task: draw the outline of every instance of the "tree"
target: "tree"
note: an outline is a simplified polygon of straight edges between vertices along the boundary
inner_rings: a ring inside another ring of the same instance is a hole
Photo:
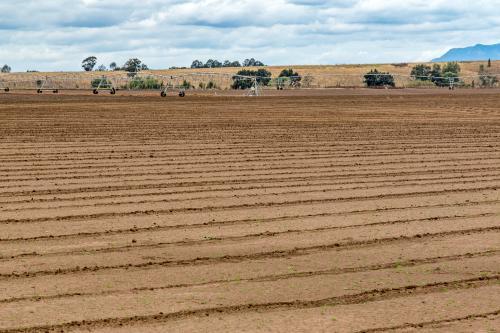
[[[232,67],[241,67],[241,65],[239,61],[234,61],[232,62],[228,60],[226,60],[223,62],[221,62],[215,59],[210,59],[205,63],[204,63],[199,60],[194,60],[191,65],[191,68],[211,68]]]
[[[431,81],[436,85],[442,87],[450,85],[450,83],[456,83],[460,82],[459,75],[461,70],[460,65],[456,62],[449,62],[442,67],[438,64],[434,64],[431,73]]]
[[[299,85],[301,80],[300,74],[296,72],[291,68],[287,69],[283,69],[279,75],[279,78],[287,78],[289,81],[290,79],[290,85],[295,86]],[[279,80],[279,82],[281,81],[283,80]]]
[[[136,58],[131,58],[126,62],[122,68],[125,71],[129,72],[128,75],[131,76],[135,76],[137,72],[138,72],[143,69],[144,64],[142,64],[142,61]]]
[[[412,76],[417,80],[423,81],[427,81],[431,80],[432,72],[431,67],[427,65],[423,64],[418,64],[412,68],[411,75]]]
[[[103,71],[107,71],[107,69],[105,65],[101,64],[98,68],[97,70],[102,72]]]
[[[241,67],[241,65],[239,61],[234,61],[232,62],[228,60],[226,60],[225,62],[224,60],[223,67]]]
[[[114,71],[117,70],[118,66],[117,66],[116,62],[112,62],[109,66],[110,70]]]
[[[488,59],[488,68],[491,68],[491,59]]]
[[[453,83],[457,83],[460,81],[459,76],[461,70],[460,65],[456,62],[448,62],[447,64],[443,66],[441,75],[442,79],[441,86],[451,85],[449,84]]]
[[[389,73],[386,73],[380,72],[376,69],[367,73],[364,77],[364,82],[367,86],[368,87],[381,87],[388,86],[395,87],[394,77]]]
[[[10,73],[11,71],[11,67],[9,65],[5,64],[1,69],[1,71],[0,69],[1,73]]]
[[[85,71],[89,72],[93,70],[97,63],[97,59],[95,56],[91,56],[86,58],[82,61],[82,67]]]
[[[204,66],[204,64],[200,61],[198,60],[194,60],[192,63],[191,68],[203,68]]]
[[[255,79],[259,85],[268,85],[271,80],[271,73],[265,69],[259,69],[257,70],[240,70],[237,75],[232,77],[233,80],[232,89],[248,89],[252,87]]]
[[[141,64],[140,69],[143,70],[149,70],[149,68],[146,64],[142,63],[144,64]]]
[[[205,63],[204,68],[218,68],[222,67],[222,63],[217,60],[211,59],[210,59]]]
[[[202,66],[205,68],[212,68],[213,66],[213,64],[214,60],[212,59],[208,59],[204,65]]]
[[[243,66],[246,67],[253,67],[266,66],[260,61],[256,60],[253,58],[249,59],[245,59],[243,63]]]
[[[479,76],[480,86],[483,87],[493,87],[498,83],[498,79],[496,76],[489,74],[487,70],[485,70],[485,67],[482,63],[479,68]]]
[[[458,65],[458,62],[448,62],[443,68],[442,73],[453,73],[457,75],[457,77],[461,70],[459,63]]]
[[[435,84],[439,86],[442,85],[441,70],[441,66],[438,64],[434,64],[431,71],[430,75],[431,77],[431,81]]]

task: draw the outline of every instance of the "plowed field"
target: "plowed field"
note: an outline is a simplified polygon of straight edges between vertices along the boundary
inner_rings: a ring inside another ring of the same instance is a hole
[[[162,99],[156,96],[0,95],[0,332],[396,332],[495,332],[500,325],[500,92],[435,92],[411,94],[381,91],[374,93],[322,93],[252,98],[196,96]]]

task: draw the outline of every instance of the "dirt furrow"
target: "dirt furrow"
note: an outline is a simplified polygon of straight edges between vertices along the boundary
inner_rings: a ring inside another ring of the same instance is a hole
[[[312,276],[273,281],[244,281],[194,287],[183,287],[164,290],[143,291],[120,295],[86,296],[47,300],[43,302],[27,301],[0,304],[1,311],[7,315],[0,322],[0,329],[8,329],[66,325],[76,322],[88,321],[94,325],[105,322],[113,323],[131,321],[141,321],[139,317],[154,322],[160,319],[169,319],[195,315],[204,311],[228,313],[238,311],[248,311],[276,309],[310,308],[325,305],[364,303],[375,300],[406,296],[416,290],[432,292],[439,288],[460,289],[498,284],[500,277],[496,271],[498,267],[492,258],[483,257],[404,268],[404,274],[399,274],[393,269],[340,274],[324,279],[320,276]],[[303,288],[295,288],[298,283]]]
[[[326,179],[321,180],[313,179],[285,181],[275,183],[271,182],[260,182],[256,181],[250,184],[232,184],[197,185],[173,186],[170,183],[167,190],[165,184],[158,183],[152,186],[136,186],[124,187],[119,190],[106,187],[96,188],[94,192],[87,192],[86,189],[77,190],[67,193],[41,194],[38,192],[30,192],[28,196],[24,192],[19,192],[15,194],[11,193],[11,197],[0,197],[0,204],[43,203],[53,202],[57,201],[63,203],[68,202],[117,198],[124,198],[138,196],[147,196],[199,193],[213,192],[216,193],[227,191],[246,191],[263,190],[297,188],[308,186],[336,186],[340,189],[359,189],[375,187],[394,186],[401,186],[405,184],[424,184],[441,183],[469,181],[476,179],[480,181],[487,179],[496,179],[500,174],[498,173],[473,173],[448,174],[448,176],[414,177],[392,177],[385,179],[373,179],[342,181],[329,181]]]

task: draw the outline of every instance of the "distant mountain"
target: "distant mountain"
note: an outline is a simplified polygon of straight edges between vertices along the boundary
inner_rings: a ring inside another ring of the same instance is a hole
[[[500,60],[500,44],[490,45],[477,44],[477,45],[471,47],[461,48],[456,48],[452,49],[445,54],[442,57],[431,60],[434,62],[457,61],[489,60],[487,59],[496,60]]]

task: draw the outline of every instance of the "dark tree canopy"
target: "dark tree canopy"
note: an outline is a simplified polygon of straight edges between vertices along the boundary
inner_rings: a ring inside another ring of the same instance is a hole
[[[89,71],[88,72],[93,70],[97,63],[97,59],[95,56],[91,56],[86,58],[82,61],[82,67],[85,71]]]
[[[459,66],[458,62],[448,62],[448,63],[444,65],[442,70],[443,74],[448,73],[452,73],[458,75],[461,71],[460,64]]]
[[[203,68],[204,66],[203,62],[202,62],[198,60],[194,60],[192,63],[191,68]]]
[[[390,73],[386,73],[380,72],[376,69],[367,73],[364,77],[364,82],[367,86],[368,87],[380,87],[389,86],[394,87],[395,85],[394,78]]]
[[[265,66],[265,64],[260,61],[256,60],[253,58],[249,59],[245,59],[243,63],[243,67],[258,67]]]
[[[194,60],[191,65],[191,68],[212,68],[231,67],[241,67],[241,65],[238,61],[234,61],[232,62],[228,60],[226,60],[223,62],[214,59],[210,59],[205,63],[201,62],[203,61],[198,60]]]
[[[146,64],[142,63],[142,61],[137,58],[131,58],[125,63],[121,69],[127,72],[129,76],[135,76],[137,72],[141,71],[142,70],[148,70],[148,66]]]
[[[11,67],[9,65],[5,64],[1,69],[0,71],[3,73],[10,73],[11,71]]]
[[[422,81],[429,81],[431,80],[431,76],[432,70],[430,66],[423,64],[419,64],[412,68],[411,75],[413,77],[417,80]]]
[[[206,68],[218,68],[222,67],[223,64],[217,60],[211,59],[209,59],[204,66]]]
[[[131,58],[123,65],[122,69],[128,72],[137,72],[141,70],[142,65],[142,61],[136,58]]]

